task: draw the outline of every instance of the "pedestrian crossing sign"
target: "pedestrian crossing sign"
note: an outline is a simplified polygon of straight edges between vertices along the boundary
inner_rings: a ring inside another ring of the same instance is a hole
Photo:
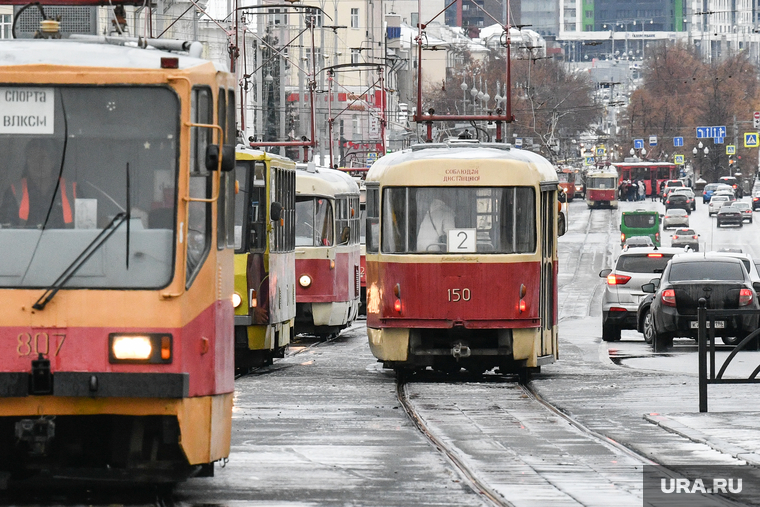
[[[735,145],[726,145],[726,154],[731,155],[735,154]]]
[[[749,133],[744,133],[744,147],[759,147],[760,145],[759,136],[757,132],[753,132]]]
[[[586,158],[585,156],[584,164],[588,166],[593,165],[594,165],[595,161],[594,157],[587,156]]]
[[[674,163],[678,165],[683,165],[684,163],[684,155],[678,154],[677,153],[674,157]]]

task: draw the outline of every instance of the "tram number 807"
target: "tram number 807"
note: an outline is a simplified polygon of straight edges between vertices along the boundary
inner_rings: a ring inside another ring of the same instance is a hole
[[[454,289],[449,289],[447,290],[449,302],[470,301],[471,297],[471,292],[469,288],[464,288],[460,289],[456,288]]]
[[[60,333],[50,334],[46,332],[41,332],[33,334],[25,332],[19,334],[17,338],[17,352],[20,357],[40,354],[49,355],[51,351],[51,342],[58,341],[57,345],[52,345],[55,349],[54,356],[58,356],[66,338],[66,334]]]

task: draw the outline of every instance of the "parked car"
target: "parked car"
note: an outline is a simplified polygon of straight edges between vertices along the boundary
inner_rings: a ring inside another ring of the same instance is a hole
[[[627,238],[633,236],[648,236],[652,241],[654,246],[660,246],[660,214],[656,211],[652,211],[641,209],[633,211],[625,212],[621,213],[621,221],[620,225],[621,235],[621,245],[626,243]]]
[[[671,192],[665,200],[665,204],[666,212],[671,209],[678,208],[683,209],[689,214],[691,213],[693,200],[690,201],[686,195]]]
[[[602,301],[602,340],[607,341],[616,341],[621,339],[621,329],[636,329],[636,313],[640,300],[647,295],[641,290],[641,285],[648,282],[654,277],[662,273],[668,261],[676,254],[683,253],[683,249],[649,247],[651,248],[626,248],[620,255],[616,261],[613,269],[605,269],[600,272],[599,276],[607,279]]]
[[[719,178],[718,182],[726,184],[731,186],[735,193],[738,198],[743,198],[743,190],[739,182],[735,177],[731,176],[725,176]]]
[[[736,309],[743,308],[760,309],[756,292],[760,287],[760,282],[753,284],[740,259],[710,257],[705,254],[675,255],[666,267],[659,283],[655,281],[641,285],[642,291],[653,295],[648,308],[644,308],[645,297],[637,313],[637,325],[645,329],[647,325],[646,311],[651,314],[650,321],[654,347],[658,351],[673,346],[673,337],[690,337],[696,339],[698,330],[697,312],[699,298],[706,298],[708,309]],[[727,343],[736,343],[758,327],[758,315],[737,315],[715,320],[715,336],[719,336]]]
[[[719,196],[713,195],[709,203],[708,208],[708,213],[710,217],[716,214],[724,204],[730,202],[728,196]]]
[[[699,251],[699,235],[693,229],[685,228],[677,229],[671,237],[671,247],[678,248],[689,247],[695,252]]]
[[[714,192],[718,187],[718,183],[711,183],[709,184],[708,184],[704,187],[702,195],[703,199],[703,203],[709,203],[712,196]]]
[[[717,227],[721,227],[724,225],[737,225],[742,228],[743,224],[743,219],[742,212],[732,205],[722,205],[717,214]]]
[[[624,248],[651,247],[656,247],[652,240],[649,236],[631,236],[625,240]]]
[[[671,227],[675,227],[679,226],[684,227],[689,227],[689,216],[686,210],[678,208],[667,210],[662,219],[663,229],[667,229]]]
[[[676,187],[672,189],[669,195],[682,194],[686,195],[691,204],[691,209],[696,211],[696,198],[693,190],[689,187]]]
[[[742,214],[743,220],[747,220],[751,223],[753,223],[753,210],[752,206],[749,202],[741,201],[737,200],[731,204],[732,207],[738,209]]]

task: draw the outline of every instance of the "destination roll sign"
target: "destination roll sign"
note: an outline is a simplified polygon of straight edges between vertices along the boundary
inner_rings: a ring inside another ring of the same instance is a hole
[[[53,88],[37,88],[1,87],[0,92],[0,134],[54,134],[54,125],[55,96]]]

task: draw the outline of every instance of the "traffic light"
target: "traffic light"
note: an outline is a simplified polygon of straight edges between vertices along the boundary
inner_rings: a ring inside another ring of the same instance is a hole
[[[735,162],[732,158],[729,158],[728,163],[729,163],[729,167],[733,167]]]

